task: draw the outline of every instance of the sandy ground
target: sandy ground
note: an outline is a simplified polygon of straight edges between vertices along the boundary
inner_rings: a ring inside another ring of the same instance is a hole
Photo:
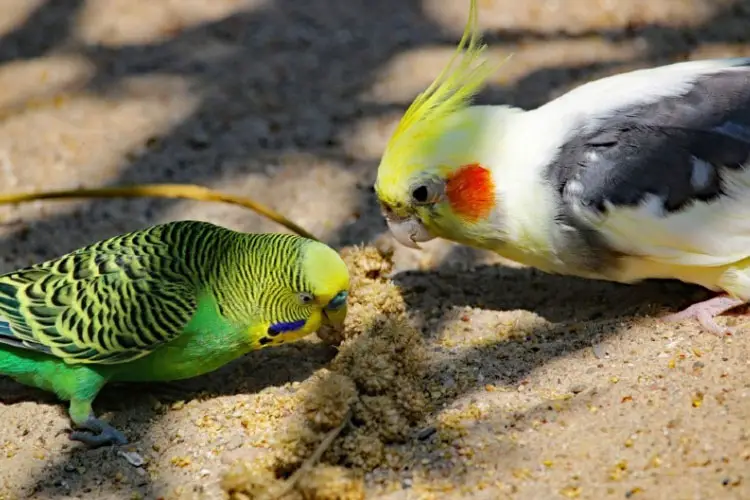
[[[534,498],[602,498],[687,499],[750,498],[750,350],[743,334],[722,340],[698,332],[693,324],[666,327],[650,319],[706,295],[701,290],[676,283],[650,283],[630,287],[551,276],[499,263],[489,256],[437,242],[422,254],[391,245],[371,192],[377,160],[389,132],[410,99],[428,83],[451,54],[467,13],[463,2],[452,0],[162,0],[3,0],[0,33],[0,174],[3,192],[152,181],[193,182],[259,198],[338,247],[375,242],[384,253],[347,249],[356,287],[347,341],[337,350],[314,337],[292,345],[253,354],[209,376],[179,384],[109,387],[97,401],[97,410],[129,435],[133,445],[124,450],[86,450],[68,440],[65,408],[49,396],[0,379],[0,498],[249,498],[294,470],[324,434],[351,413],[349,425],[289,498]],[[750,2],[723,0],[565,0],[483,0],[479,11],[495,58],[515,54],[479,100],[533,107],[584,81],[619,71],[690,58],[750,55]],[[197,218],[244,230],[280,230],[252,213],[223,205],[153,200],[47,202],[0,208],[1,270],[8,271],[117,233],[168,220]]]

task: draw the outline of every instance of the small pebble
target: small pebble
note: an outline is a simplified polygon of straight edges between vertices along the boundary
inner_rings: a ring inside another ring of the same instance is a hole
[[[131,465],[135,467],[141,467],[145,462],[142,456],[136,452],[132,451],[126,452],[118,451],[118,455],[124,458]]]
[[[584,391],[585,391],[586,387],[584,384],[576,384],[572,386],[571,385],[570,392],[574,394],[578,394]]]
[[[429,438],[431,436],[436,433],[437,429],[434,427],[430,426],[422,429],[417,433],[417,439],[420,440],[425,440]]]
[[[607,349],[607,346],[603,344],[594,344],[592,347],[593,352],[594,356],[598,359],[604,359],[609,357],[609,353]]]

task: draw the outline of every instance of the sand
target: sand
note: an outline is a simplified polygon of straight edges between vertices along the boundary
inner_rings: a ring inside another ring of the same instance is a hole
[[[325,436],[342,427],[318,465],[299,477],[288,499],[567,498],[713,499],[750,497],[750,355],[745,330],[725,340],[699,332],[695,324],[663,325],[655,318],[708,295],[701,289],[667,281],[625,286],[548,275],[443,242],[431,242],[422,253],[396,246],[386,233],[371,188],[379,155],[404,106],[434,77],[451,54],[467,14],[462,2],[451,0],[212,0],[149,1],[143,0],[5,0],[0,25],[0,174],[3,192],[149,182],[190,182],[258,198],[344,251],[355,279],[346,341],[335,347],[314,336],[295,344],[253,353],[209,376],[174,384],[109,386],[96,401],[96,410],[130,437],[130,447],[88,450],[68,440],[66,408],[49,395],[0,379],[0,498],[133,498],[257,498],[279,491]],[[630,69],[692,58],[750,55],[750,3],[725,0],[568,0],[564,2],[483,0],[479,12],[495,58],[515,54],[478,100],[534,107],[587,80]],[[156,200],[86,200],[0,206],[1,272],[49,258],[107,236],[168,220],[201,219],[248,231],[277,231],[279,227],[245,210],[218,204]],[[743,324],[739,314],[723,321]]]

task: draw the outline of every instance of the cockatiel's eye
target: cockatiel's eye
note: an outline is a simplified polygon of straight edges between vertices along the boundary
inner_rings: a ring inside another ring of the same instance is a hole
[[[444,193],[444,183],[438,179],[430,179],[414,185],[411,191],[412,202],[417,205],[430,204],[434,203],[440,200]]]
[[[419,203],[423,203],[427,202],[429,196],[429,192],[427,186],[422,185],[414,189],[412,193],[412,196],[415,202]]]

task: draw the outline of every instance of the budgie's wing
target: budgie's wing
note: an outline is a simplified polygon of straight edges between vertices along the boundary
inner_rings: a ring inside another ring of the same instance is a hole
[[[705,63],[691,63],[614,78],[602,86],[614,97],[601,101],[609,105],[583,107],[591,115],[575,136],[560,149],[560,155],[548,172],[562,194],[564,215],[571,225],[593,227],[610,247],[623,254],[642,256],[654,261],[690,266],[718,266],[732,263],[750,256],[750,103],[750,60],[730,60]],[[640,84],[661,96],[633,91]],[[595,102],[595,91],[587,102]]]
[[[195,312],[197,305],[196,290],[180,272],[178,261],[164,256],[167,249],[163,243],[146,238],[141,244],[119,246],[106,241],[77,251],[55,260],[0,276],[0,343],[54,355],[69,363],[117,364],[137,359],[179,336]]]

